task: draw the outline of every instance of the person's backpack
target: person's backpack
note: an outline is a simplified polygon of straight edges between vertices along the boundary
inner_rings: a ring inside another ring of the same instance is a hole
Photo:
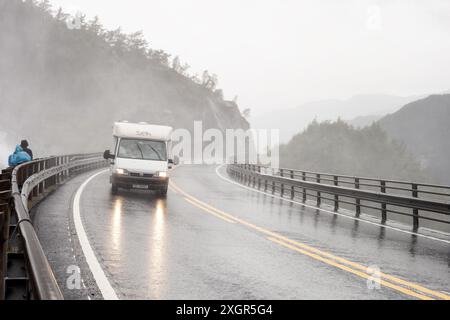
[[[16,148],[15,152],[9,156],[8,160],[8,164],[10,167],[14,167],[22,163],[26,162],[31,161],[31,158],[29,154],[24,151],[23,151],[22,147],[18,145]]]

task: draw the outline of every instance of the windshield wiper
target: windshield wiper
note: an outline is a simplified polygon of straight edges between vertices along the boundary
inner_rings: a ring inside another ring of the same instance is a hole
[[[162,157],[158,151],[152,146],[149,147],[157,154],[157,155],[160,161],[163,161]]]
[[[138,148],[141,154],[141,158],[144,159],[144,155],[142,150],[138,142],[137,144]]]

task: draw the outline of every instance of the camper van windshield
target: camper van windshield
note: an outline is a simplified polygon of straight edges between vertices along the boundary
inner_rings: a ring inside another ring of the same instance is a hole
[[[126,139],[121,139],[119,148],[118,157],[121,158],[137,159],[146,160],[167,161],[166,148],[165,142],[161,141]]]

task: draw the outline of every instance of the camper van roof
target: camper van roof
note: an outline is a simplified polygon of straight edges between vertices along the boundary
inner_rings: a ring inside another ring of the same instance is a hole
[[[113,133],[114,136],[122,138],[135,138],[153,140],[158,140],[167,141],[171,139],[173,128],[168,126],[154,125],[143,123],[116,122],[115,122],[114,124]]]

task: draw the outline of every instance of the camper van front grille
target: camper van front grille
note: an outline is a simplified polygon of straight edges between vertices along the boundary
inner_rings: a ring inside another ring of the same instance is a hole
[[[133,173],[129,173],[130,176],[137,177],[144,177],[149,178],[154,177],[154,174],[149,174]]]

